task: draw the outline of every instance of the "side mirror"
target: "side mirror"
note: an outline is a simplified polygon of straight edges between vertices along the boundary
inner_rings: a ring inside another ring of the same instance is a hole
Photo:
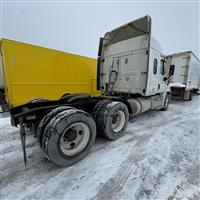
[[[167,81],[168,79],[169,78],[165,77],[164,76],[163,81]]]
[[[174,74],[175,69],[175,65],[170,65],[169,73],[169,77],[173,76]]]
[[[161,59],[162,62],[165,63],[166,63],[166,60],[165,59]]]

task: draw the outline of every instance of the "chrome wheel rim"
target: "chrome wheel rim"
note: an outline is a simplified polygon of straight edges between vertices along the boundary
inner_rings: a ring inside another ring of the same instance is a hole
[[[87,145],[90,139],[90,131],[88,125],[82,122],[79,122],[71,124],[68,128],[67,126],[67,128],[62,135],[60,141],[60,146],[61,150],[65,155],[69,156],[73,156],[81,152]]]

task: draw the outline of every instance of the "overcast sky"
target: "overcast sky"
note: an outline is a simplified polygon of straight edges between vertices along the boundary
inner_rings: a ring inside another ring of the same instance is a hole
[[[199,37],[200,33],[200,10],[198,1],[178,2],[123,2],[125,1],[117,2],[72,2],[56,1],[52,2],[38,1],[9,1],[1,1],[1,37],[7,38],[60,50],[96,58],[97,53],[99,37],[103,36],[105,32],[109,31],[123,24],[143,16],[147,14],[151,16],[153,22],[152,33],[161,44],[165,54],[183,51],[191,50],[199,57],[200,53],[199,46],[200,41]]]

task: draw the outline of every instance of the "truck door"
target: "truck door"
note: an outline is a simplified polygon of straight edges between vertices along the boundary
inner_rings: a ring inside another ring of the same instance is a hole
[[[159,82],[160,76],[159,68],[160,64],[160,57],[157,52],[156,53],[153,49],[152,51],[153,51],[151,55],[150,64],[151,67],[149,69],[150,85],[150,92],[153,94],[157,93],[160,89],[160,80]]]
[[[166,83],[164,80],[164,77],[168,77],[166,69],[166,64],[164,60],[164,58],[160,58],[158,72],[159,70],[159,81],[160,87],[159,92],[162,92],[166,91],[167,84]]]

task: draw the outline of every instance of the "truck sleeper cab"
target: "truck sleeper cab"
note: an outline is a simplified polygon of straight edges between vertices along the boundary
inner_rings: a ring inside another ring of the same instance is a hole
[[[97,89],[101,89],[102,95],[97,97],[92,97],[86,94],[70,94],[56,101],[48,101],[28,103],[11,109],[12,125],[19,125],[25,161],[26,163],[25,138],[26,133],[25,126],[31,126],[37,123],[36,136],[38,141],[46,156],[54,163],[60,166],[68,166],[74,164],[87,155],[93,144],[97,134],[111,140],[115,140],[122,136],[125,132],[129,118],[129,114],[136,115],[151,109],[160,109],[167,110],[170,98],[169,79],[173,74],[174,66],[171,66],[169,73],[166,71],[164,57],[161,53],[160,47],[158,43],[151,35],[151,19],[149,15],[129,23],[105,34],[104,38],[100,39],[97,69]]]
[[[134,21],[105,34],[104,38],[102,38],[101,44],[99,52],[98,65],[99,67],[98,72],[99,88],[103,93],[111,95],[123,95],[131,97],[134,97],[134,100],[130,99],[131,105],[133,108],[133,114],[138,114],[138,111],[134,112],[136,107],[138,107],[135,102],[139,102],[143,105],[141,111],[145,111],[151,109],[161,109],[164,105],[165,100],[167,95],[170,96],[170,89],[168,85],[168,70],[166,72],[165,59],[161,52],[162,52],[161,46],[155,38],[151,36],[151,20],[150,16],[145,16],[145,17]]]

